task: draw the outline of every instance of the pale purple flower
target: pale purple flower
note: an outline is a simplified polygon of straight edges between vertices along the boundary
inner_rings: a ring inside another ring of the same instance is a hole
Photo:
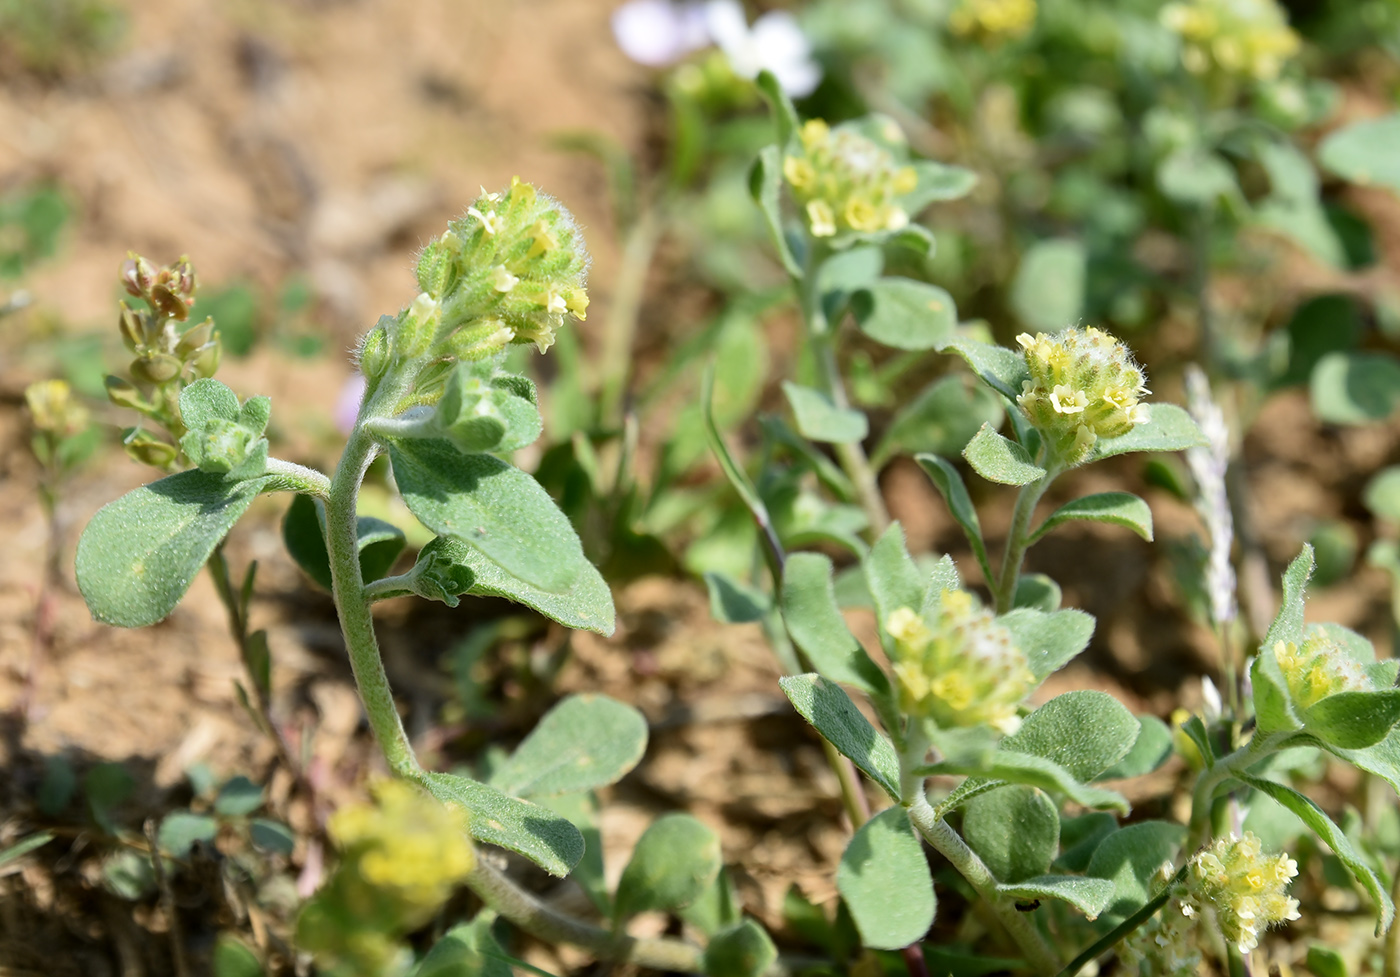
[[[362,400],[366,389],[366,378],[357,371],[344,384],[337,398],[333,413],[334,421],[338,430],[347,436],[354,430]]]
[[[705,20],[710,36],[725,54],[734,72],[742,77],[753,79],[763,70],[770,70],[787,94],[798,98],[810,94],[821,80],[821,68],[812,57],[810,43],[791,14],[785,11],[771,11],[762,15],[750,28],[739,0],[708,0],[704,8]]]
[[[1189,448],[1186,453],[1187,462],[1197,486],[1196,507],[1206,526],[1209,537],[1209,552],[1206,571],[1206,581],[1213,621],[1221,626],[1233,621],[1236,615],[1236,578],[1231,559],[1233,540],[1233,522],[1226,486],[1226,475],[1230,457],[1229,432],[1222,411],[1212,399],[1208,380],[1202,370],[1192,364],[1186,370],[1186,386],[1189,411],[1208,440],[1208,446]]]
[[[614,11],[611,18],[612,29],[618,45],[629,58],[641,64],[653,67],[663,67],[674,63],[693,51],[711,44],[703,9],[699,3],[676,3],[671,0],[632,0]]]

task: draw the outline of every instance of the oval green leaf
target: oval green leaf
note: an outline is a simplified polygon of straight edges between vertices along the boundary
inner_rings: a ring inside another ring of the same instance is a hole
[[[936,903],[931,876],[922,848],[905,811],[899,807],[891,807],[873,817],[853,835],[838,865],[836,883],[866,948],[894,950],[915,943],[926,935],[935,917]]]

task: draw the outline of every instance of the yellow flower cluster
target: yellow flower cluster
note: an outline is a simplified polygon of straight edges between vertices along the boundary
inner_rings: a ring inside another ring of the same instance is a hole
[[[898,199],[917,188],[918,173],[910,166],[901,166],[888,150],[849,127],[830,128],[823,120],[809,120],[799,132],[800,153],[786,155],[782,169],[796,199],[803,208],[811,234],[819,239],[845,232],[873,233],[898,230],[908,224],[909,217]],[[902,142],[903,136],[893,122],[887,120],[889,142]]]
[[[907,606],[892,612],[884,624],[894,643],[893,666],[904,711],[929,718],[944,728],[974,726],[985,722],[1007,733],[1018,725],[1017,707],[1035,684],[1025,654],[1015,645],[1011,633],[987,611],[978,607],[969,592],[944,590],[936,614],[931,620]]]
[[[347,862],[365,883],[391,896],[412,914],[435,911],[475,866],[475,855],[466,832],[466,814],[459,809],[449,808],[405,781],[389,780],[374,787],[375,803],[350,805],[335,811],[327,824],[332,837],[346,852]]]
[[[1305,640],[1301,647],[1291,642],[1277,642],[1272,650],[1283,674],[1293,701],[1299,709],[1305,709],[1325,698],[1342,691],[1371,691],[1374,685],[1361,666],[1335,642],[1326,636],[1321,635]]]
[[[1258,945],[1260,933],[1274,925],[1299,918],[1298,902],[1285,894],[1288,884],[1297,874],[1297,863],[1285,854],[1264,856],[1260,840],[1251,832],[1246,832],[1242,838],[1233,834],[1218,839],[1209,847],[1192,858],[1187,880],[1187,894],[1182,911],[1191,918],[1207,907],[1214,910],[1223,935],[1243,953],[1248,953]]]
[[[953,33],[963,37],[974,36],[990,41],[1019,37],[1028,32],[1035,20],[1037,12],[1036,0],[962,0],[949,16],[948,24]]]
[[[89,410],[74,398],[70,384],[56,378],[32,383],[25,389],[24,396],[33,426],[37,430],[61,439],[74,436],[87,428],[90,417]]]
[[[1018,335],[1017,341],[1023,348],[1030,376],[1017,400],[1022,412],[1044,437],[1054,458],[1067,467],[1081,463],[1099,438],[1117,438],[1150,419],[1145,406],[1138,399],[1147,394],[1144,372],[1135,364],[1126,346],[1107,333],[1092,326],[1083,328],[1073,327],[1052,336],[1043,333]]]
[[[1260,81],[1271,81],[1278,77],[1285,61],[1296,53],[1300,46],[1299,37],[1288,25],[1285,13],[1274,0],[1183,0],[1167,4],[1161,11],[1162,24],[1181,37],[1183,65],[1193,73],[1204,74],[1214,69],[1226,75],[1248,77]]]
[[[570,213],[557,201],[516,178],[505,191],[490,193],[484,190],[465,214],[425,247],[416,264],[420,295],[381,338],[372,331],[361,353],[361,367],[373,380],[394,357],[410,359],[428,355],[462,360],[482,359],[513,343],[535,343],[541,352],[550,347],[567,314],[584,320],[589,300],[584,286],[589,260],[580,231]]]

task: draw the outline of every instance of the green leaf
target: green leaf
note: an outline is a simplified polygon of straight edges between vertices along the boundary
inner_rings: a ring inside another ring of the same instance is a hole
[[[898,758],[889,740],[869,723],[839,686],[817,674],[781,677],[779,684],[798,712],[826,739],[896,800],[900,799]]]
[[[492,787],[459,775],[428,772],[415,777],[431,794],[444,803],[459,805],[469,813],[468,832],[478,841],[499,846],[524,856],[549,873],[559,877],[567,876],[584,854],[584,842],[577,828],[568,820],[537,804],[511,797]]]
[[[926,283],[899,277],[883,277],[868,288],[857,291],[851,298],[851,309],[858,326],[865,335],[887,346],[905,350],[941,349],[953,336],[957,323],[956,303],[944,289]]]
[[[141,627],[161,621],[173,610],[215,548],[271,479],[267,477],[228,482],[222,476],[190,469],[135,490],[106,505],[92,518],[79,540],[76,559],[77,581],[93,617],[98,621],[125,627]]]
[[[952,463],[936,455],[930,454],[918,454],[915,460],[934,483],[943,497],[953,517],[962,529],[987,580],[995,579],[990,566],[977,512],[960,474]]]
[[[819,289],[822,299],[823,308],[830,321],[836,321],[844,312],[847,303],[854,292],[870,286],[879,279],[884,266],[884,253],[880,247],[873,245],[863,245],[836,252],[823,261],[818,272]]]
[[[772,107],[777,133],[777,149],[783,150],[799,129],[799,120],[792,102],[772,72],[765,69],[757,74],[756,85]]]
[[[1056,868],[1072,872],[1082,872],[1086,870],[1093,853],[1106,837],[1119,830],[1118,821],[1111,813],[1092,812],[1072,817],[1063,817],[1061,823],[1061,853],[1052,865]]]
[[[41,831],[27,837],[12,845],[0,851],[0,866],[4,866],[45,845],[54,839],[55,835],[49,832]]]
[[[529,797],[587,791],[615,783],[637,764],[645,751],[648,732],[646,720],[635,708],[605,696],[586,694],[569,696],[547,712],[507,761],[492,774],[489,785],[514,796]]]
[[[1095,619],[1085,612],[1075,609],[1067,609],[1049,613],[1029,608],[1017,608],[997,618],[997,622],[1011,631],[1016,644],[1027,657],[1029,668],[1039,682],[1066,664],[1086,648],[1095,628]]]
[[[1079,322],[1083,311],[1087,268],[1087,253],[1082,243],[1072,239],[1051,239],[1036,242],[1023,254],[1011,287],[1010,304],[1018,317],[1028,328],[1053,333]]]
[[[1312,371],[1309,382],[1311,402],[1316,417],[1324,423],[1358,425],[1383,420],[1391,416],[1400,404],[1400,361],[1387,352],[1330,352],[1321,358]]]
[[[1400,689],[1387,689],[1378,691],[1342,691],[1326,697],[1304,710],[1301,715],[1305,729],[1328,746],[1352,750],[1363,749],[1382,742],[1400,719]]]
[[[638,841],[619,881],[615,904],[615,917],[621,921],[640,912],[655,910],[673,912],[691,904],[714,882],[721,868],[720,840],[711,829],[690,814],[672,813],[661,817],[651,824]]]
[[[1055,806],[1046,795],[1032,786],[1008,785],[973,798],[964,806],[963,835],[968,845],[976,852],[998,880],[1013,883],[1047,873],[1059,846],[1059,815]]]
[[[108,835],[115,835],[117,831],[114,815],[117,809],[130,797],[135,788],[135,779],[122,763],[106,762],[98,764],[89,770],[84,779],[84,790],[93,819]]]
[[[1124,757],[1098,775],[1097,780],[1127,779],[1145,775],[1158,769],[1171,757],[1173,746],[1171,731],[1163,721],[1153,715],[1143,715],[1138,717],[1140,729],[1131,749]]]
[[[1110,694],[1092,690],[1078,690],[1065,693],[1048,701],[1025,718],[1020,728],[1002,741],[1002,749],[1042,756],[1063,766],[1079,781],[1088,782],[1129,753],[1139,730],[1138,720]]]
[[[1308,949],[1306,959],[1306,966],[1309,972],[1318,977],[1349,977],[1349,973],[1343,956],[1336,950],[1321,944],[1312,944]]]
[[[784,622],[793,641],[806,655],[818,673],[832,681],[851,685],[874,696],[889,697],[890,688],[887,676],[872,660],[847,626],[836,603],[832,580],[832,564],[827,556],[810,553],[795,553],[788,557],[783,572],[781,603]]]
[[[436,440],[403,440],[389,446],[393,472],[405,502],[416,517],[435,533],[459,539],[481,552],[510,575],[531,586],[556,594],[566,593],[589,565],[572,525],[541,486],[529,475],[489,454],[461,454],[449,442]]]
[[[1395,728],[1379,743],[1361,750],[1350,750],[1331,748],[1332,752],[1360,769],[1376,776],[1388,783],[1396,793],[1400,795],[1400,728]]]
[[[1302,728],[1302,720],[1297,714],[1292,703],[1286,680],[1277,661],[1272,644],[1265,643],[1250,665],[1250,673],[1253,701],[1259,733],[1263,734],[1296,730]]]
[[[246,816],[260,808],[264,804],[263,788],[246,777],[239,775],[228,780],[221,788],[214,802],[214,810],[219,814],[226,816]]]
[[[289,857],[294,852],[296,838],[290,827],[280,822],[264,818],[254,818],[249,825],[249,836],[254,845],[266,851]]]
[[[708,571],[703,574],[709,594],[711,614],[718,622],[733,624],[753,623],[763,620],[772,608],[772,600],[765,594],[719,571]]]
[[[1378,185],[1400,193],[1400,113],[1382,117],[1358,122],[1334,131],[1323,141],[1318,150],[1318,158],[1322,165],[1343,178],[1360,185]]]
[[[1157,184],[1162,193],[1176,203],[1201,208],[1211,208],[1222,198],[1229,200],[1242,200],[1242,195],[1232,168],[1220,155],[1198,146],[1189,146],[1174,151],[1159,164],[1157,171]]]
[[[1012,603],[1014,609],[1023,609],[1035,610],[1052,614],[1060,608],[1063,596],[1060,586],[1051,578],[1044,574],[1036,573],[1024,573],[1018,578]]]
[[[157,836],[159,848],[171,857],[182,859],[186,857],[196,843],[212,843],[218,832],[218,822],[212,817],[187,811],[174,811],[164,817],[159,828]]]
[[[1304,544],[1299,554],[1290,564],[1284,574],[1282,582],[1283,595],[1280,607],[1262,643],[1263,648],[1272,649],[1277,642],[1301,644],[1303,639],[1305,589],[1314,569],[1314,555],[1311,545]]]
[[[328,592],[331,588],[331,573],[325,539],[324,503],[307,495],[299,494],[294,496],[282,524],[283,540],[288,552],[307,575]],[[406,545],[404,533],[396,526],[373,517],[359,515],[357,522],[359,557],[363,579],[368,582],[381,578],[389,571]]]
[[[750,192],[759,208],[779,262],[793,279],[802,280],[803,272],[793,255],[785,235],[781,211],[782,165],[780,147],[771,145],[763,148],[749,172],[749,184]]]
[[[1155,895],[1153,883],[1155,874],[1162,865],[1173,860],[1186,837],[1186,828],[1180,825],[1161,821],[1145,821],[1125,827],[1108,835],[1092,854],[1086,875],[1110,880],[1114,886],[1112,898],[1105,907],[1105,911],[1117,915],[1126,916],[1143,906]]]
[[[469,588],[463,592],[476,596],[500,597],[521,603],[568,627],[589,630],[605,635],[612,635],[615,625],[615,612],[611,592],[596,568],[585,560],[575,581],[563,593],[546,590],[516,577],[473,547],[457,539],[439,536],[420,551],[419,562],[424,561],[424,553],[466,569],[472,578]]]
[[[955,200],[966,196],[977,183],[978,177],[974,172],[963,167],[926,160],[917,160],[911,163],[918,176],[918,183],[915,189],[901,199],[901,204],[911,218],[917,216],[925,207],[934,202]]]
[[[850,443],[863,441],[868,433],[868,421],[860,410],[837,407],[828,394],[784,380],[783,389],[795,416],[798,432],[811,440],[828,443]]]
[[[1030,378],[1024,356],[1021,352],[968,339],[952,339],[939,348],[942,352],[953,352],[960,356],[978,377],[999,393],[1014,401],[1022,392],[1022,382]]]
[[[229,933],[221,933],[217,939],[213,949],[211,967],[213,977],[262,977],[264,972],[260,962],[254,952],[235,936]]]
[[[236,395],[228,386],[212,378],[200,378],[180,390],[179,402],[181,421],[188,430],[202,429],[209,421],[220,420],[237,423],[240,415],[240,406]]]
[[[943,377],[927,387],[895,415],[872,457],[872,464],[878,469],[897,455],[922,451],[945,455],[959,454],[984,423],[995,429],[1000,426],[1004,415],[1002,398],[982,384],[976,384],[965,374],[960,373]]]
[[[440,939],[412,972],[412,977],[512,977],[514,972],[507,956],[497,942],[491,932],[491,919],[485,914],[468,923],[461,923],[451,929]]]
[[[1157,451],[1177,451],[1207,445],[1207,440],[1195,422],[1185,410],[1175,405],[1158,403],[1145,405],[1149,415],[1149,422],[1136,425],[1131,432],[1117,438],[1098,440],[1091,451],[1090,460],[1096,460],[1132,452]]]
[[[1042,875],[1013,884],[998,884],[997,889],[998,894],[1018,900],[1025,901],[1053,898],[1069,903],[1081,912],[1092,922],[1104,911],[1115,892],[1115,884],[1106,879],[1059,875]]]
[[[1024,447],[996,433],[989,424],[984,424],[963,450],[962,455],[976,472],[987,480],[1002,484],[1020,486],[1035,482],[1047,476],[1046,470],[1036,465]]]
[[[1367,508],[1376,518],[1400,525],[1400,466],[1390,466],[1382,470],[1369,481],[1364,491],[1363,500]]]
[[[570,879],[580,886],[593,904],[603,916],[610,916],[612,911],[611,894],[606,876],[601,832],[598,824],[599,808],[596,795],[591,792],[540,797],[535,800],[551,811],[567,819],[578,829],[585,843],[584,854],[571,873]]]
[[[891,524],[873,545],[863,564],[867,585],[873,600],[878,624],[883,635],[884,623],[900,607],[921,611],[928,600],[938,594],[930,594],[928,583],[908,552],[903,527],[896,521]]]
[[[740,922],[740,897],[727,871],[721,869],[712,885],[708,888],[693,902],[678,913],[681,919],[698,929],[712,939],[720,933],[733,927]]]
[[[1394,907],[1389,895],[1367,863],[1343,832],[1313,801],[1291,788],[1276,782],[1240,772],[1236,777],[1247,785],[1271,797],[1296,815],[1326,843],[1372,898],[1377,918],[1377,937],[1389,927],[1394,915]]]
[[[1057,527],[1071,520],[1082,520],[1120,525],[1130,529],[1149,542],[1153,540],[1153,526],[1151,510],[1145,500],[1129,492],[1107,492],[1081,497],[1063,505],[1049,516],[1031,535],[1028,544],[1033,544]]]
[[[770,969],[777,959],[777,950],[767,932],[753,919],[747,918],[715,935],[706,946],[702,959],[702,966],[707,977],[759,977]]]
[[[864,946],[875,949],[895,950],[922,940],[933,923],[936,907],[932,878],[919,840],[904,809],[896,806],[884,810],[867,821],[851,838],[837,868],[836,885],[858,929]]]
[[[107,890],[121,899],[134,902],[140,900],[155,889],[155,879],[151,861],[144,853],[123,849],[108,855],[102,862],[102,883]]]
[[[962,775],[984,779],[989,783],[976,785],[978,794],[999,786],[992,781],[1036,787],[1049,792],[1063,795],[1075,803],[1090,809],[1114,809],[1126,816],[1130,810],[1127,800],[1117,792],[1083,784],[1061,765],[1044,757],[1007,749],[997,751],[984,759],[968,761],[944,760],[918,768],[919,775]],[[961,799],[964,803],[977,795],[968,791]]]

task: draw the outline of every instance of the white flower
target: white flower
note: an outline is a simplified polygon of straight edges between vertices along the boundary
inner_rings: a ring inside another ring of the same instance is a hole
[[[490,275],[492,284],[495,291],[502,293],[509,293],[519,281],[518,277],[510,273],[502,264],[494,268]]]
[[[753,80],[763,69],[772,72],[786,93],[800,98],[811,93],[821,80],[821,67],[812,59],[810,43],[791,14],[785,11],[771,11],[761,16],[750,29],[739,0],[708,0],[704,7],[704,20],[710,36],[726,55],[734,73]]]
[[[614,11],[610,21],[617,44],[629,58],[641,64],[653,67],[664,67],[711,43],[702,8],[698,3],[677,4],[669,0],[632,0]]]

